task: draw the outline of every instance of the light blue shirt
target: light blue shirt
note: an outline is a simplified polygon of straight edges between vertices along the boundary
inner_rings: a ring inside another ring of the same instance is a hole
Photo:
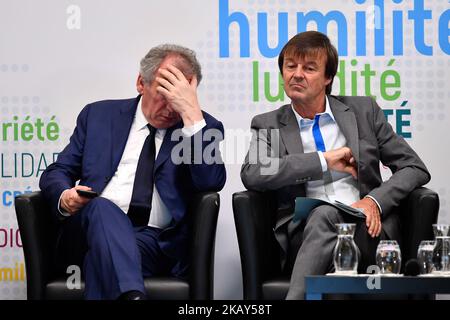
[[[322,152],[317,150],[312,131],[314,120],[304,118],[296,112],[293,106],[291,106],[298,121],[303,148],[305,153],[317,152],[319,156],[324,174],[324,179],[312,181],[306,183],[306,197],[315,198],[333,202],[337,200],[349,205],[361,199],[357,181],[350,174],[331,170],[328,174],[328,169],[326,161]],[[319,126],[325,145],[326,150],[338,149],[347,145],[346,139],[337,124],[329,104],[328,98],[326,96],[326,103],[325,112],[320,113]]]

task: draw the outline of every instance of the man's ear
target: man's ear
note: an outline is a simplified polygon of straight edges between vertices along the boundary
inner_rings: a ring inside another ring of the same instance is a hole
[[[330,84],[332,80],[331,76],[330,79],[329,77],[326,81],[326,85]]]
[[[139,94],[143,94],[144,88],[144,80],[140,74],[139,73],[136,83],[136,87]]]

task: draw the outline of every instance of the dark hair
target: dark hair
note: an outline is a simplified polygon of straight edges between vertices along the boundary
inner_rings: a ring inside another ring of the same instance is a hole
[[[325,74],[327,78],[331,79],[331,81],[326,87],[326,94],[331,94],[333,78],[336,74],[338,65],[338,54],[336,48],[331,43],[329,38],[325,34],[315,31],[307,31],[305,32],[299,33],[289,40],[282,49],[279,56],[278,61],[280,72],[283,73],[283,64],[285,55],[292,57],[297,57],[314,56],[322,52],[326,54],[327,59],[326,61]]]

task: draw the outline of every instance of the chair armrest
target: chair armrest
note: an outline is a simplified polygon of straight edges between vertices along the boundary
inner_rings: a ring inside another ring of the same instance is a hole
[[[271,194],[252,191],[237,192],[233,194],[233,209],[236,229],[239,246],[241,262],[243,282],[243,295],[245,300],[255,300],[262,299],[262,282],[269,277],[274,270],[274,266],[279,266],[279,253],[274,246],[273,218],[276,211],[275,202]]]
[[[416,189],[410,193],[402,209],[403,229],[403,241],[405,262],[409,259],[416,258],[417,250],[421,240],[430,240],[434,239],[432,224],[436,223],[438,218],[439,204],[439,198],[437,193],[429,189],[423,187]]]
[[[218,193],[214,192],[203,192],[195,195],[190,204],[189,209],[189,214],[193,217],[192,224],[191,258],[190,275],[190,297],[195,300],[213,300],[214,258],[214,253],[216,232],[218,215],[220,204],[220,198]]]
[[[22,241],[25,260],[27,279],[27,296],[29,300],[39,300],[45,298],[45,286],[48,281],[51,272],[53,257],[52,249],[54,244],[51,242],[54,237],[55,227],[55,221],[52,220],[51,214],[40,192],[33,192],[33,193],[21,195],[15,198],[15,207],[17,219]]]

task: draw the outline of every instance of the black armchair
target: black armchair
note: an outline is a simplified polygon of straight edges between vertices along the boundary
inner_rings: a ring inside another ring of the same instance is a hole
[[[28,300],[55,299],[62,299],[66,300],[83,299],[84,283],[79,290],[69,290],[66,285],[66,279],[62,277],[55,277],[52,273],[52,265],[56,232],[56,226],[49,209],[39,191],[34,193],[18,196],[15,200],[16,213],[22,240],[27,274],[27,296]],[[145,279],[145,285],[149,299],[160,300],[184,300],[188,299],[205,300],[213,298],[213,282],[214,248],[217,222],[220,203],[219,193],[209,192],[197,194],[192,200],[188,209],[193,221],[193,229],[190,242],[191,254],[191,269],[188,282],[176,278],[166,277],[154,277]]]
[[[241,260],[243,283],[243,295],[245,300],[256,300],[260,299],[271,300],[277,300],[284,299],[287,293],[289,285],[289,277],[282,274],[279,264],[279,247],[274,236],[273,228],[275,223],[276,200],[273,194],[269,192],[265,193],[250,191],[244,191],[233,194],[233,209]],[[432,224],[436,223],[439,207],[439,199],[437,193],[425,188],[420,188],[413,191],[402,205],[403,242],[401,249],[404,262],[416,256],[418,246],[421,240],[433,238]]]

